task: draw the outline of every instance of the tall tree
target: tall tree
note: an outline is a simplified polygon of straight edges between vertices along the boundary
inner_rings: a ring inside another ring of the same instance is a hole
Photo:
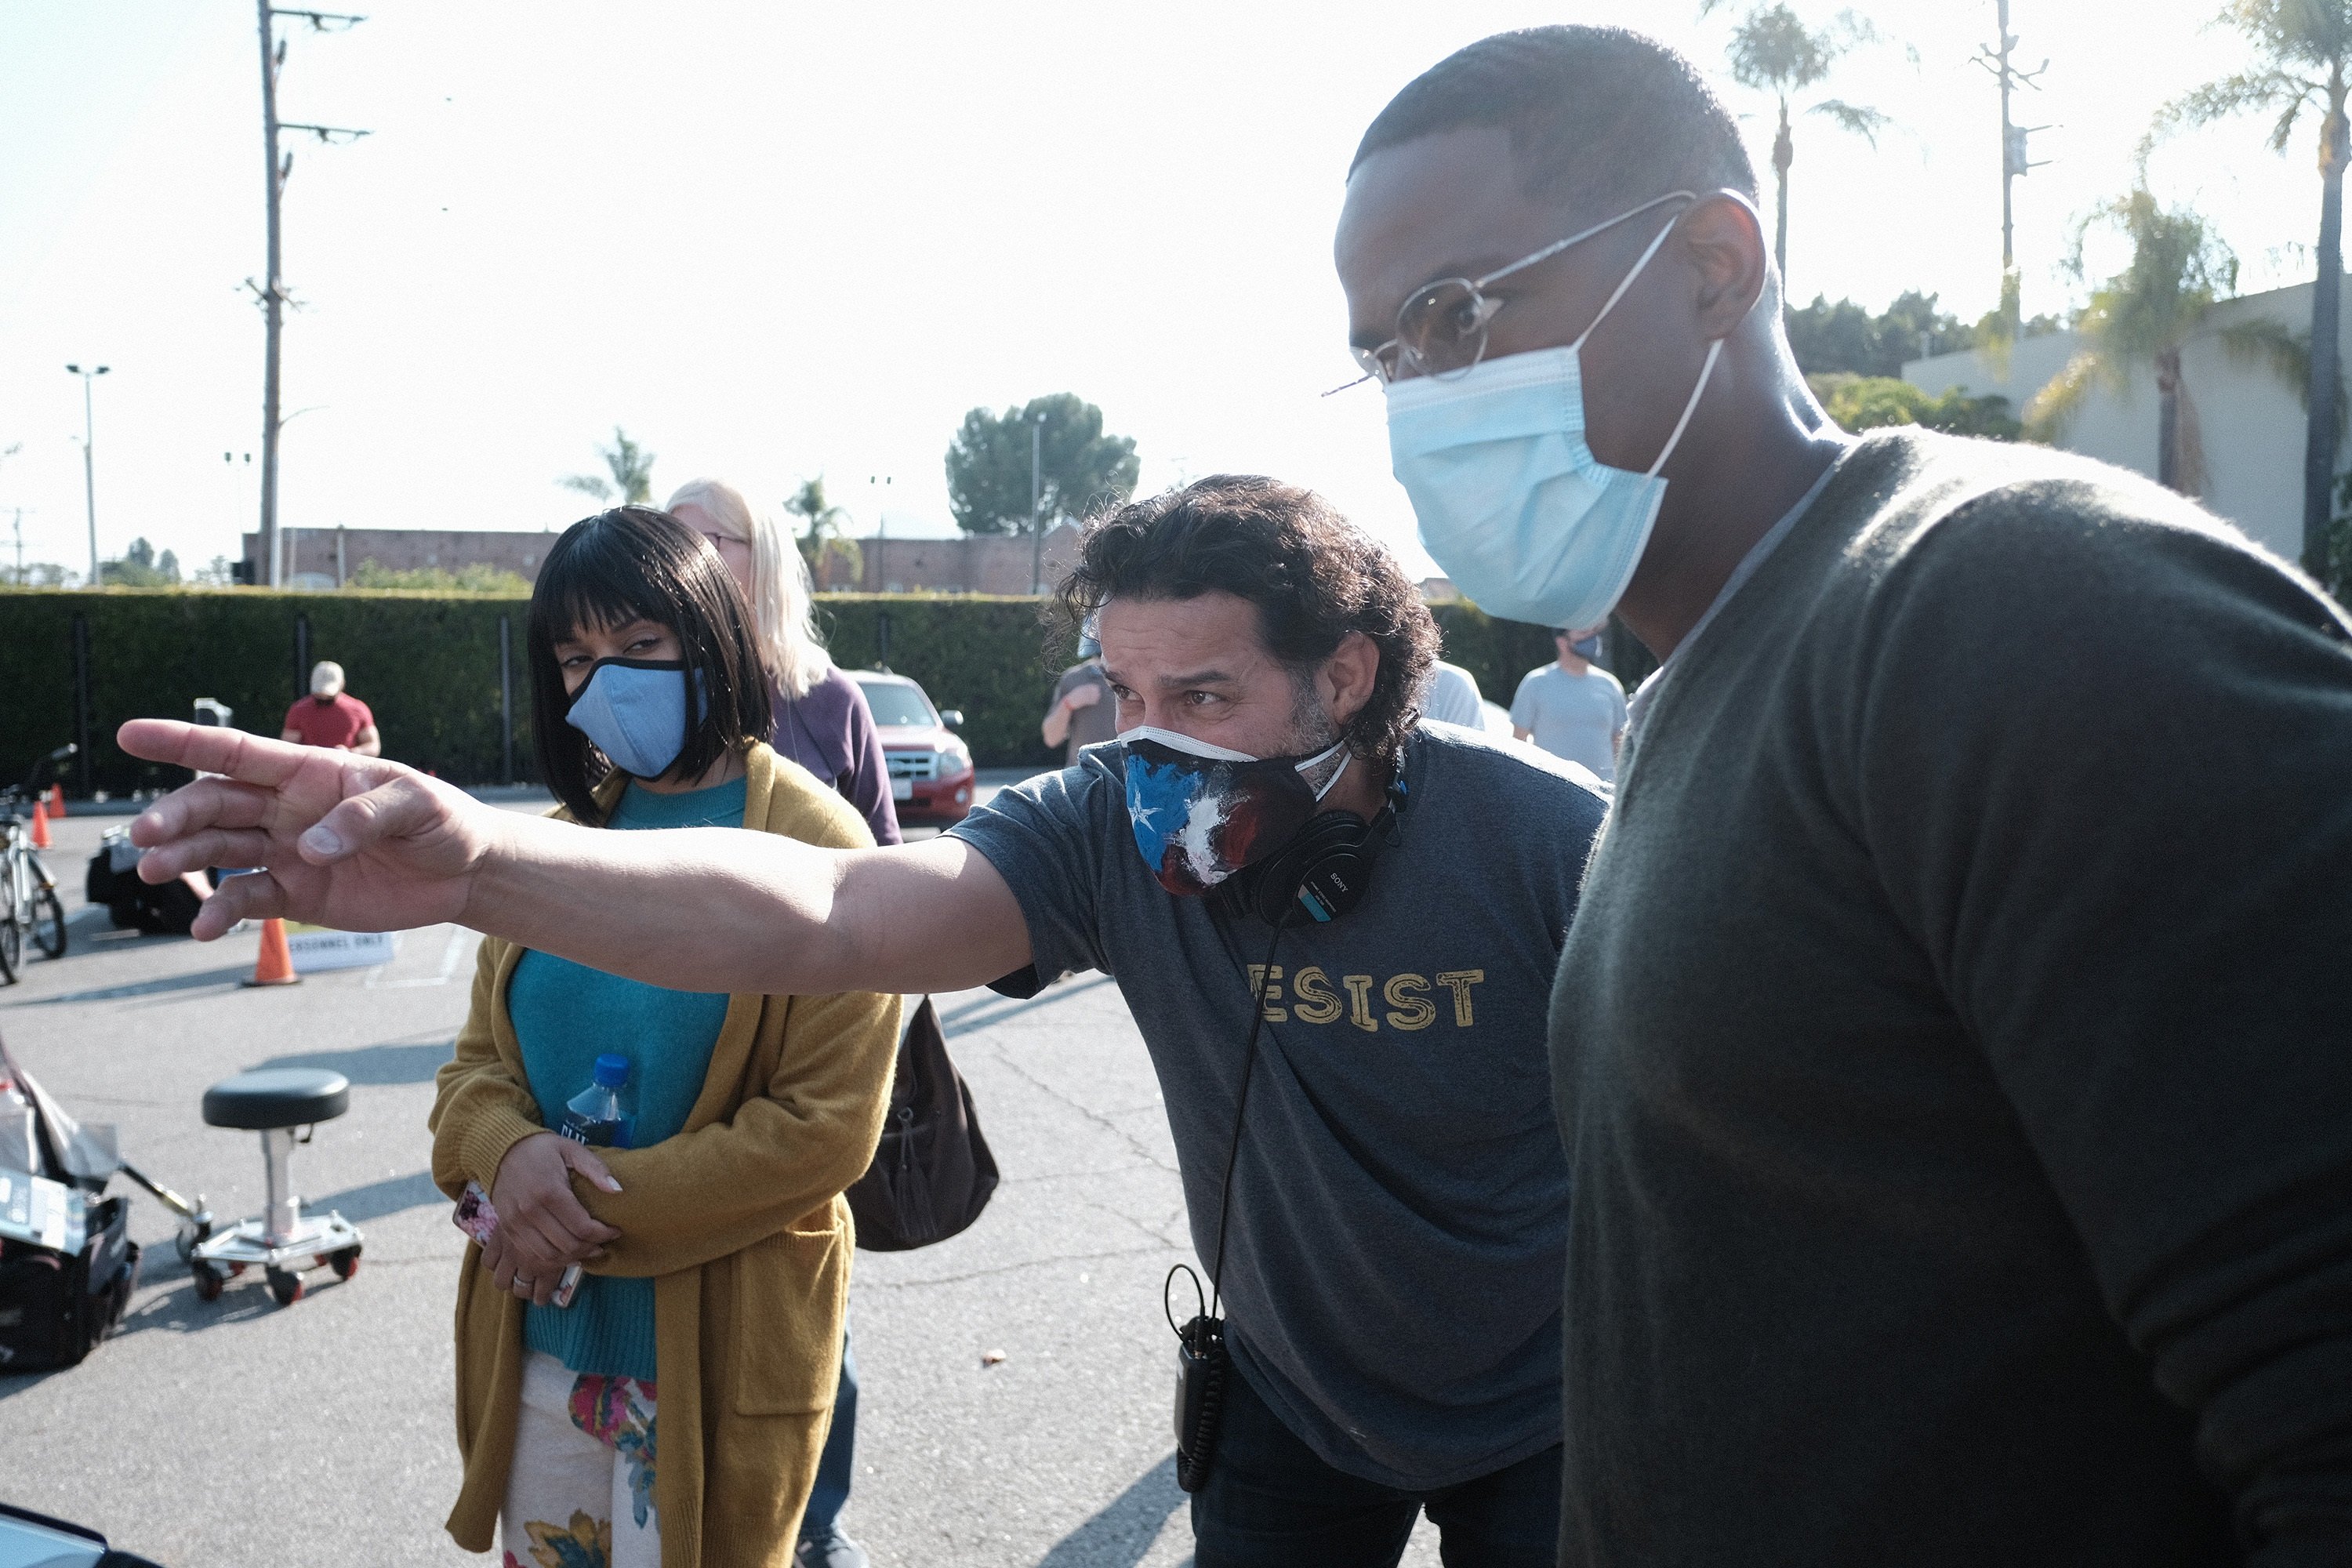
[[[846,509],[829,502],[822,475],[803,480],[793,495],[783,502],[785,511],[804,521],[797,542],[817,588],[834,588],[844,581],[855,584],[862,574],[862,552],[856,541],[845,533],[851,518]]]
[[[2315,576],[2326,581],[2335,462],[2345,418],[2338,363],[2343,191],[2347,152],[2352,150],[2347,121],[2347,56],[2352,56],[2352,0],[2231,0],[2218,18],[2253,42],[2264,63],[2252,69],[2206,84],[2166,107],[2157,118],[2156,135],[2184,125],[2201,125],[2248,111],[2276,112],[2268,140],[2273,152],[2285,152],[2302,113],[2312,109],[2319,113],[2317,168],[2322,185],[2316,276],[2305,357],[2309,372],[2303,390],[2307,414],[2304,493],[2303,564]]]
[[[945,464],[951,510],[958,527],[975,534],[1017,534],[1063,520],[1078,521],[1102,503],[1124,501],[1132,494],[1140,469],[1133,438],[1104,434],[1101,409],[1071,393],[1038,398],[998,415],[982,407],[970,410],[947,451]],[[1038,494],[1032,514],[1033,455]]]
[[[589,474],[569,476],[557,481],[562,486],[601,500],[615,500],[622,505],[646,505],[650,503],[652,468],[656,455],[643,447],[616,425],[612,444],[596,447],[610,477]]]
[[[2133,371],[2145,363],[2152,371],[2159,396],[2158,481],[2187,496],[2202,489],[2203,458],[2194,405],[2181,375],[2181,350],[2204,329],[2210,306],[2234,290],[2238,264],[2231,251],[2193,210],[2164,208],[2142,183],[2127,195],[2102,205],[2079,224],[2067,267],[2078,279],[2085,275],[2084,243],[2091,229],[2105,226],[2120,231],[2132,246],[2127,267],[2095,288],[2075,325],[2084,345],[2053,379],[2030,400],[2023,414],[2027,435],[2051,441],[2061,436],[2095,385],[2127,394]],[[2252,350],[2262,333],[2237,333],[2230,343],[2234,353]]]
[[[1727,50],[1734,79],[1745,87],[1772,94],[1778,105],[1778,127],[1771,157],[1776,178],[1775,259],[1787,300],[1787,239],[1789,174],[1794,159],[1791,103],[1828,79],[1837,61],[1854,48],[1878,39],[1874,27],[1851,11],[1842,12],[1825,26],[1811,29],[1786,3],[1755,6],[1736,26]],[[1822,116],[1876,146],[1876,133],[1890,122],[1881,110],[1833,98],[1822,98],[1804,105],[1797,112]],[[1701,0],[1700,15],[1705,17],[1727,0]]]

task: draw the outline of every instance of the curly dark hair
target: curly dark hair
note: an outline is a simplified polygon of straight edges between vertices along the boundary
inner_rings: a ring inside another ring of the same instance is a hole
[[[1375,765],[1393,768],[1419,710],[1420,694],[1439,647],[1439,628],[1391,552],[1313,491],[1261,476],[1219,475],[1101,513],[1087,522],[1079,559],[1056,587],[1065,631],[1084,627],[1110,599],[1184,600],[1213,591],[1227,592],[1255,605],[1265,647],[1303,684],[1352,632],[1361,632],[1377,645],[1379,664],[1370,698],[1341,731],[1352,752]]]

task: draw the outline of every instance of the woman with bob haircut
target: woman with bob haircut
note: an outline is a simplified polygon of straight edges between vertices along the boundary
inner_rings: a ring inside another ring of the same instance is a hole
[[[498,1215],[495,1232],[468,1249],[457,1302],[456,1386],[463,1482],[446,1528],[469,1551],[501,1545],[507,1568],[589,1562],[633,1567],[787,1563],[818,1463],[836,1384],[853,1236],[843,1192],[870,1163],[886,1109],[900,1010],[897,995],[703,995],[651,986],[485,937],[467,1021],[436,1084],[433,1173],[453,1200],[478,1183]],[[771,750],[768,687],[741,599],[707,542],[663,512],[625,506],[574,524],[551,549],[533,591],[527,639],[538,758],[564,818],[598,831],[740,826],[842,849],[873,843],[857,812]],[[558,1133],[572,1097],[619,1076],[627,1073],[614,1146],[598,1150]],[[585,1268],[568,1307],[555,1304],[570,1266]]]
[[[740,489],[716,479],[698,478],[673,492],[665,510],[711,542],[752,609],[757,648],[767,675],[774,713],[771,746],[833,786],[864,816],[878,845],[901,842],[882,747],[865,697],[856,683],[838,668],[815,634],[807,567],[798,550],[765,513],[755,513]]]

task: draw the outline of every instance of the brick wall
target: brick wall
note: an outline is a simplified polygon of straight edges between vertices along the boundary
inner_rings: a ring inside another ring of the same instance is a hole
[[[859,583],[825,585],[871,594],[928,591],[999,595],[1024,595],[1032,591],[1032,541],[1028,537],[970,535],[941,539],[898,539],[869,537],[859,540],[862,573]],[[1078,530],[1065,522],[1047,531],[1044,542],[1044,579],[1048,589],[1076,555]]]
[[[289,586],[319,588],[338,586],[367,559],[391,570],[413,570],[431,567],[454,572],[468,564],[484,563],[513,571],[531,582],[558,534],[554,531],[288,528],[286,578]],[[243,559],[256,567],[255,581],[267,584],[258,533],[243,534]]]

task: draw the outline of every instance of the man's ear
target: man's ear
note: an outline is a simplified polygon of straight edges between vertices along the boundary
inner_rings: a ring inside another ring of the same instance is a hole
[[[1699,282],[1696,324],[1706,338],[1727,337],[1752,310],[1769,277],[1769,254],[1758,211],[1739,193],[1725,190],[1707,195],[1686,212],[1679,229],[1679,241]]]
[[[1381,657],[1379,646],[1361,631],[1349,631],[1318,673],[1317,682],[1326,710],[1336,725],[1346,726],[1362,710],[1370,699],[1378,675]]]

